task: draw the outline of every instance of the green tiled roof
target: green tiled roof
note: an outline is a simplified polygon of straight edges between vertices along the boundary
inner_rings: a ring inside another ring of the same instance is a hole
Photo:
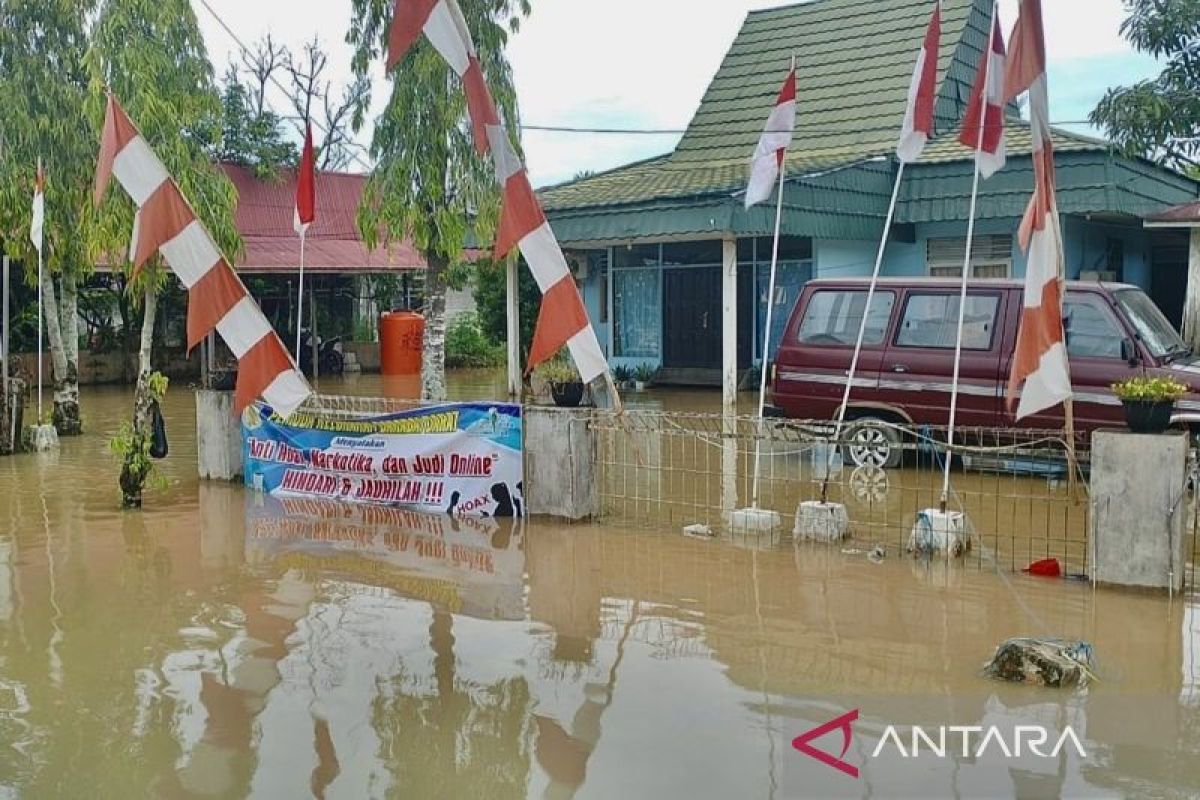
[[[788,185],[784,205],[784,232],[826,238],[874,238],[881,233],[894,173],[894,153],[914,64],[932,7],[932,0],[813,0],[750,13],[674,152],[540,191],[543,203],[559,238],[568,243],[756,234],[770,232],[774,208],[743,210],[736,194],[745,188],[751,156],[793,54],[797,57],[798,105],[796,136],[787,158]],[[943,0],[943,29],[939,65],[940,88],[935,111],[937,134],[918,165],[908,171],[897,216],[899,223],[966,218],[973,154],[955,140],[987,35],[993,0]],[[1173,172],[1114,155],[1105,142],[1056,129],[1054,142],[1059,163],[1060,208],[1066,213],[1111,212],[1140,214],[1195,197],[1197,184]],[[1007,138],[1010,167],[981,186],[980,217],[1020,216],[1032,185],[1029,126],[1010,107]]]

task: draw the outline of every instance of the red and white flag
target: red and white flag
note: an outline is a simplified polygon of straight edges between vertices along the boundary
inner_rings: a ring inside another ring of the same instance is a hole
[[[1011,410],[1017,390],[1021,389],[1016,418],[1022,419],[1055,406],[1071,398],[1072,391],[1062,316],[1062,288],[1064,260],[1060,221],[1057,207],[1054,157],[1049,119],[1046,53],[1041,0],[1021,0],[1018,20],[1012,36],[1012,51],[1005,77],[1004,99],[1007,103],[1028,90],[1035,184],[1033,195],[1020,227],[1019,241],[1027,256],[1023,310],[1008,391],[1008,402]]]
[[[768,199],[771,195],[783,169],[786,153],[793,140],[797,109],[796,94],[796,75],[794,66],[789,72],[779,93],[776,104],[768,120],[751,161],[750,176],[746,192],[745,205],[747,209]]]
[[[138,207],[131,258],[136,271],[158,252],[188,290],[187,335],[189,351],[215,328],[239,361],[235,405],[238,413],[260,396],[281,416],[288,417],[313,393],[294,365],[284,345],[188,203],[177,184],[113,96],[108,96],[93,199],[98,207],[113,176]]]
[[[498,181],[503,189],[502,209],[494,251],[497,260],[507,256],[514,247],[519,247],[543,295],[527,367],[529,371],[567,347],[585,383],[607,374],[608,365],[567,262],[529,181],[526,168],[512,146],[485,81],[467,25],[456,0],[397,0],[389,40],[388,69],[397,64],[422,32],[463,81],[477,149],[481,154],[491,153]]]
[[[311,124],[306,124],[305,140],[299,170],[296,195],[294,222],[294,228],[297,234],[302,236],[306,235],[309,225],[315,220],[315,184],[316,184],[314,151]]]
[[[45,202],[45,175],[41,159],[38,158],[32,209],[32,215],[30,231],[30,239],[39,254],[43,252],[44,242]]]
[[[994,8],[992,42],[985,58],[981,58],[969,104],[963,120],[959,141],[965,146],[976,152],[980,171],[983,178],[989,178],[1006,164],[1006,151],[1004,111],[1004,88],[1006,69],[1005,45],[998,17]]]
[[[936,101],[938,62],[941,34],[941,5],[939,0],[935,5],[914,70],[908,96],[908,103],[901,136],[897,148],[897,156],[902,162],[909,163],[915,162],[934,133],[934,114]]]

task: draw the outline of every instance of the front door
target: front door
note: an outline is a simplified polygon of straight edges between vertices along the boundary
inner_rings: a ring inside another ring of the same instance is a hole
[[[722,359],[722,280],[721,267],[698,267],[664,270],[664,366],[668,368],[709,369],[720,370]]]

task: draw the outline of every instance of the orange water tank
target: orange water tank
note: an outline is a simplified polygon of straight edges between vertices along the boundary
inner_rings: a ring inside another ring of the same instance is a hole
[[[412,375],[421,373],[425,322],[422,315],[409,311],[395,311],[382,314],[379,322],[381,365],[381,372],[385,375]]]

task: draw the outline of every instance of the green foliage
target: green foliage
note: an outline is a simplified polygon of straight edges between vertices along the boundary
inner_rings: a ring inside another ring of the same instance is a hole
[[[88,77],[84,67],[89,16],[94,13],[97,0],[0,0],[0,131],[0,235],[9,254],[24,263],[28,273],[36,270],[37,260],[28,235],[37,159],[42,158],[46,173],[46,266],[52,271],[69,270],[81,276],[89,271],[88,245],[93,233],[87,199],[93,180],[99,131],[88,111]]]
[[[476,263],[473,285],[473,292],[481,328],[486,335],[494,341],[503,342],[507,340],[507,287],[505,266],[488,260]],[[541,293],[532,275],[523,264],[518,266],[518,299],[520,327],[520,354],[527,354],[532,343],[541,301]]]
[[[1200,3],[1156,0],[1124,0],[1128,15],[1120,30],[1136,50],[1153,56],[1165,65],[1158,78],[1109,89],[1089,118],[1129,155],[1148,157],[1178,167],[1193,165],[1200,151],[1200,60],[1195,56],[1200,43]]]
[[[230,181],[213,165],[210,156],[221,138],[222,104],[192,4],[185,0],[105,0],[96,19],[86,63],[91,81],[90,112],[98,131],[104,116],[105,86],[109,87],[174,178],[222,251],[231,259],[241,252],[241,241],[232,218],[237,195]],[[132,227],[133,205],[124,192],[112,187],[98,216],[101,233],[94,249],[95,253],[126,253]],[[93,170],[98,138],[88,142],[89,170]],[[135,296],[142,295],[143,286],[129,287]],[[166,274],[159,269],[153,277],[161,282]]]
[[[296,165],[300,159],[297,147],[285,137],[281,118],[267,109],[255,114],[246,87],[241,81],[236,70],[231,67],[226,74],[221,98],[222,114],[222,133],[214,153],[216,160],[236,164],[251,169],[260,180],[274,177],[280,167]]]
[[[563,351],[553,358],[539,365],[535,371],[539,376],[552,385],[561,384],[576,383],[582,380],[572,359]]]
[[[476,153],[469,125],[465,95],[461,82],[431,45],[421,37],[391,75],[391,96],[375,126],[370,151],[377,167],[366,188],[359,212],[359,227],[369,247],[408,237],[422,253],[450,263],[457,262],[472,223],[481,240],[489,240],[498,215],[499,191],[491,162]],[[501,118],[511,129],[518,123],[518,107],[505,49],[509,36],[529,12],[529,0],[462,0],[460,4]],[[367,77],[384,57],[394,1],[390,0],[352,0],[353,18],[347,40],[355,49],[353,68],[357,78]],[[371,102],[370,92],[363,92],[353,115],[354,128],[361,131]]]
[[[1168,377],[1155,377],[1147,375],[1132,378],[1113,384],[1111,388],[1114,394],[1123,401],[1153,402],[1157,403],[1174,402],[1182,398],[1190,391],[1188,386]]]
[[[657,370],[650,362],[645,362],[637,365],[634,369],[634,377],[638,382],[647,383],[653,381],[657,374]]]
[[[160,490],[166,487],[166,478],[158,471],[150,454],[152,439],[152,433],[139,431],[130,423],[125,421],[109,443],[109,451],[121,464],[120,486],[123,506],[129,508],[140,507],[143,489],[147,486]],[[161,403],[168,389],[169,379],[158,372],[153,372],[145,379],[153,402]]]
[[[614,381],[619,385],[627,383],[635,379],[633,370],[627,366],[621,365],[613,368],[612,373]]]
[[[491,339],[482,331],[477,316],[473,314],[463,314],[452,321],[447,327],[446,340],[446,365],[451,368],[485,368],[503,366],[507,360],[504,346]]]

